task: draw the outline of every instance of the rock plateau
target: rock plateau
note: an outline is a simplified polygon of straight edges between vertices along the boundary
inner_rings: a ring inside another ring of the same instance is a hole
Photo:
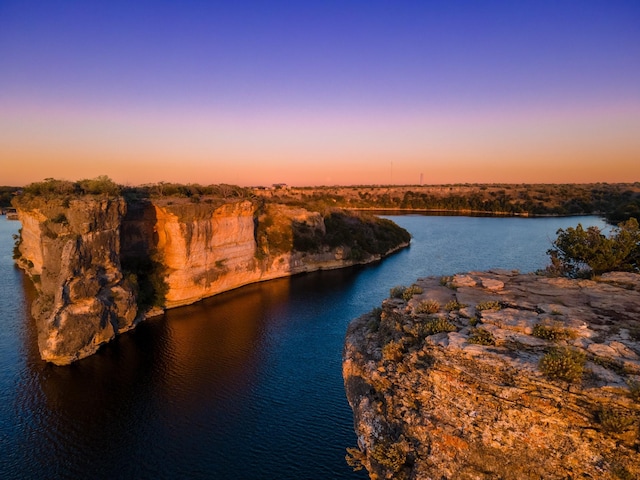
[[[459,273],[452,277],[419,279],[411,289],[395,289],[396,298],[387,299],[380,308],[353,321],[347,332],[342,366],[347,397],[353,410],[359,448],[349,449],[348,461],[355,466],[365,466],[372,479],[640,479],[640,274],[610,273],[594,280],[573,280],[502,271]]]

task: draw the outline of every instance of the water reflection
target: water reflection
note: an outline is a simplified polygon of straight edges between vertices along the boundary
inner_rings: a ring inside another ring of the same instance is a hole
[[[351,414],[344,395],[341,374],[341,350],[347,323],[379,303],[393,285],[410,283],[418,277],[499,266],[527,271],[545,266],[545,252],[556,229],[581,222],[585,225],[602,223],[592,216],[579,219],[505,219],[425,217],[401,217],[397,220],[414,234],[414,245],[379,264],[343,270],[320,272],[248,286],[149,320],[102,348],[97,354],[67,367],[56,367],[39,360],[34,323],[27,310],[35,292],[29,280],[11,263],[11,236],[0,230],[0,296],[0,362],[0,478],[116,478],[365,479],[365,472],[353,473],[343,460],[346,447],[355,445]]]
[[[167,333],[163,341],[163,366],[159,369],[164,372],[163,388],[177,409],[182,405],[186,408],[202,401],[203,396],[238,394],[252,386],[252,379],[263,364],[263,344],[266,339],[264,333],[268,328],[269,321],[279,317],[276,313],[284,308],[289,300],[290,279],[284,279],[257,285],[253,285],[182,308],[166,312]]]

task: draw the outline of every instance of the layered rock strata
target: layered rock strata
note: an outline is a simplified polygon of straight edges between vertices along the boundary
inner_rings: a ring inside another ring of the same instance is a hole
[[[195,203],[182,199],[156,201],[147,199],[126,200],[121,197],[82,196],[49,199],[39,198],[16,198],[15,203],[22,226],[16,261],[33,279],[40,294],[32,309],[38,328],[40,354],[43,359],[58,364],[66,364],[94,353],[100,345],[134,326],[151,311],[184,305],[247,284],[313,270],[338,268],[374,261],[408,244],[410,238],[407,232],[387,221],[343,215],[337,220],[303,208],[243,200]],[[365,232],[360,243],[350,239]]]
[[[32,312],[37,322],[39,350],[43,359],[58,364],[67,364],[92,354],[104,343],[135,326],[139,318],[134,286],[123,276],[120,260],[120,224],[126,210],[124,199],[87,198],[63,204],[59,202],[33,201],[29,210],[17,210],[22,224],[18,263],[29,273],[39,293],[32,307]]]
[[[595,280],[573,280],[499,271],[460,274],[450,278],[420,278],[412,289],[396,289],[397,298],[389,298],[380,308],[352,322],[346,336],[343,371],[347,396],[353,411],[359,448],[349,449],[348,461],[355,466],[365,466],[372,479],[392,478],[423,479],[623,479],[640,478],[640,274],[609,273]]]

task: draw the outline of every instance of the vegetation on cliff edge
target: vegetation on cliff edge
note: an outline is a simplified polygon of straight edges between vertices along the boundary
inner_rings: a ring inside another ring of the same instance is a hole
[[[609,236],[604,235],[598,227],[592,226],[585,229],[579,223],[576,228],[559,229],[552,248],[547,251],[551,259],[551,264],[547,267],[546,272],[553,275],[566,276],[571,278],[588,277],[611,271],[617,271],[640,272],[640,226],[634,217],[613,228]]]

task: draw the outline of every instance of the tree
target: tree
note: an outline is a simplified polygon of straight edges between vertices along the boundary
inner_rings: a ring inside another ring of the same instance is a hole
[[[549,273],[573,278],[594,276],[610,271],[623,271],[640,272],[640,227],[636,218],[631,218],[614,229],[608,238],[595,226],[589,227],[585,230],[580,223],[574,228],[570,227],[565,230],[561,229],[557,231],[558,237],[553,243],[553,247],[547,251],[551,258],[551,265],[546,269]]]

